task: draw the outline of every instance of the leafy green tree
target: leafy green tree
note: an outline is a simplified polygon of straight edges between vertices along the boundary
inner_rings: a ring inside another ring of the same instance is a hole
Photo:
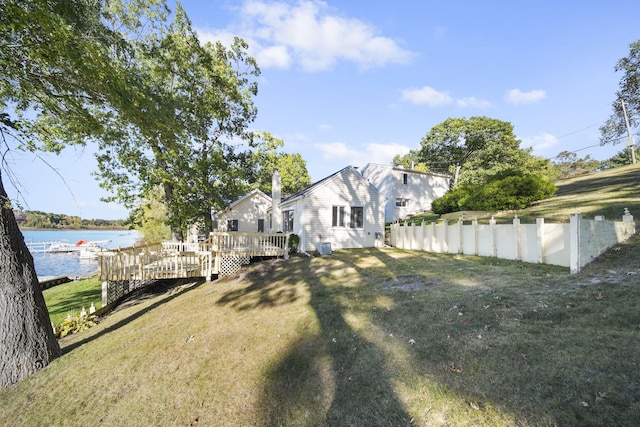
[[[146,244],[158,243],[171,238],[171,230],[167,223],[167,209],[162,196],[162,189],[158,187],[153,191],[148,192],[144,201],[132,212],[131,221],[135,227],[142,235]]]
[[[109,52],[122,46],[121,39],[103,23],[103,3],[78,0],[5,0],[0,3],[0,67],[2,74],[0,81],[0,142],[4,145],[3,150],[19,147],[30,149],[41,148],[59,152],[65,144],[82,142],[80,135],[86,135],[96,128],[87,107],[89,102],[95,100],[103,101],[102,90],[116,85],[118,79],[108,60]],[[60,354],[60,349],[53,332],[31,256],[20,232],[2,181],[6,176],[6,163],[0,173],[0,256],[3,260],[0,272],[0,386],[8,386],[39,370]],[[74,132],[63,140],[57,128],[47,128],[47,116],[73,126]]]
[[[550,165],[548,161],[532,156],[530,151],[519,148],[520,142],[514,135],[512,123],[486,117],[471,117],[470,119],[460,118],[450,118],[432,128],[421,141],[419,160],[429,166],[430,170],[448,173],[454,176],[454,187],[459,183],[481,184],[493,176],[508,174],[540,174],[546,177],[549,173]]]
[[[404,155],[395,155],[391,163],[396,166],[401,166],[407,169],[413,169],[418,171],[427,172],[429,171],[429,167],[419,159],[420,154],[419,150],[410,150],[410,152]]]
[[[557,155],[553,164],[554,173],[557,178],[563,179],[581,175],[588,173],[595,172],[600,166],[600,162],[591,158],[589,154],[583,158],[579,158],[575,152],[563,151]]]
[[[104,131],[99,138],[98,177],[102,186],[114,194],[111,198],[133,209],[139,199],[158,186],[162,188],[173,239],[182,240],[184,230],[192,224],[209,221],[211,207],[220,208],[240,194],[247,175],[246,165],[249,155],[239,148],[238,141],[252,142],[247,126],[255,117],[257,111],[251,99],[257,92],[257,84],[251,80],[259,74],[255,61],[246,54],[247,45],[237,38],[229,49],[220,44],[201,44],[183,8],[178,4],[170,24],[131,38],[132,51],[118,52],[117,59],[122,66],[134,78],[127,93],[128,102],[119,104],[116,108],[98,112]],[[136,10],[131,8],[118,11],[121,20],[134,19]]]
[[[267,132],[256,132],[254,136],[262,141],[252,155],[254,175],[250,178],[252,188],[257,188],[267,194],[271,194],[272,177],[274,169],[278,169],[281,177],[281,190],[283,194],[294,194],[312,183],[306,167],[306,162],[299,153],[284,153],[276,151],[285,144],[281,139],[276,138]]]
[[[617,144],[625,141],[628,133],[623,109],[623,101],[627,114],[630,128],[636,130],[640,124],[640,39],[630,44],[629,56],[620,59],[614,67],[614,71],[623,73],[622,77],[619,83],[619,88],[616,92],[616,99],[612,104],[613,113],[610,117],[600,129],[601,133],[601,144]]]
[[[623,166],[632,164],[632,156],[630,147],[627,147],[622,150],[618,152],[612,157],[601,162],[599,168],[602,169],[610,169]]]

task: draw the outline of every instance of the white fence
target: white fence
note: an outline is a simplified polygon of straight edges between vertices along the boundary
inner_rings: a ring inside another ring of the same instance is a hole
[[[442,253],[457,253],[469,255],[487,256],[536,263],[542,263],[569,267],[572,273],[577,273],[585,266],[608,248],[629,238],[635,233],[635,221],[626,208],[622,221],[604,221],[604,217],[598,217],[594,220],[583,219],[580,214],[571,214],[569,224],[545,223],[544,218],[538,218],[535,224],[521,224],[519,219],[515,217],[512,224],[497,224],[492,217],[489,224],[478,224],[476,219],[470,224],[465,224],[461,218],[456,224],[449,224],[447,220],[441,224],[406,224],[395,223],[391,225],[390,236],[390,245],[403,249],[419,250]]]

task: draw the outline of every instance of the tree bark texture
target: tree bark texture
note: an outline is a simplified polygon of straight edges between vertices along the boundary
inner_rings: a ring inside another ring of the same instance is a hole
[[[6,387],[19,381],[48,365],[50,361],[61,354],[59,345],[54,334],[45,302],[34,267],[33,258],[27,248],[10,205],[0,175],[0,346],[0,387]]]

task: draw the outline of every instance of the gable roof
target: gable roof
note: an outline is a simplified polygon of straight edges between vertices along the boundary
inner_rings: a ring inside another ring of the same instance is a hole
[[[287,203],[313,192],[318,188],[327,183],[336,179],[344,173],[344,172],[351,171],[354,173],[361,179],[377,193],[379,193],[377,188],[362,176],[362,174],[354,167],[350,165],[316,182],[293,194],[286,197],[282,200],[281,204]]]
[[[369,170],[375,168],[380,169],[384,169],[402,172],[403,173],[411,173],[419,175],[426,175],[445,178],[451,178],[451,176],[446,174],[428,171],[419,171],[414,169],[406,168],[400,165],[386,165],[375,163],[367,163],[362,169],[362,174],[366,175]]]
[[[272,198],[260,190],[259,189],[255,189],[253,190],[230,204],[227,209],[231,209],[245,201],[251,198],[255,195],[260,196],[266,199],[267,202],[271,202]]]

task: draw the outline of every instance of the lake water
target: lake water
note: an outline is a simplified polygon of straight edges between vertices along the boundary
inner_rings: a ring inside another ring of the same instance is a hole
[[[21,230],[28,247],[34,242],[65,242],[74,244],[80,240],[91,241],[101,241],[100,246],[110,249],[129,247],[134,245],[141,236],[136,230]],[[80,259],[78,253],[47,253],[34,251],[33,256],[37,277],[66,275],[73,276],[90,274],[98,270],[97,260]]]

